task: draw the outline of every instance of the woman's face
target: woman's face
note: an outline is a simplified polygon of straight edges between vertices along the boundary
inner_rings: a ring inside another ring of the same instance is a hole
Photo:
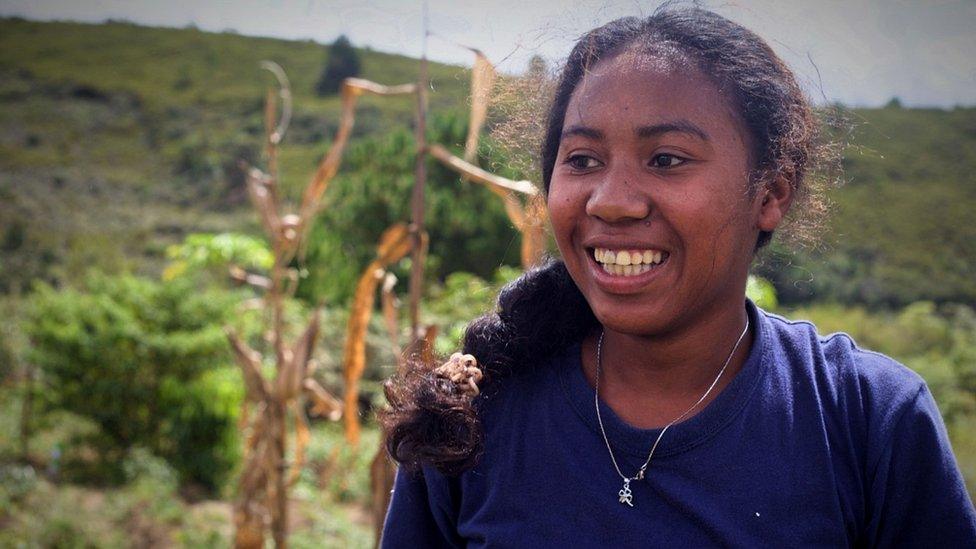
[[[714,84],[690,64],[667,62],[648,56],[618,55],[595,64],[575,89],[567,108],[560,145],[550,184],[548,205],[555,237],[569,272],[604,327],[625,333],[650,335],[666,333],[727,307],[741,307],[748,270],[760,228],[771,231],[770,216],[765,214],[764,193],[749,193],[750,145],[748,131]]]

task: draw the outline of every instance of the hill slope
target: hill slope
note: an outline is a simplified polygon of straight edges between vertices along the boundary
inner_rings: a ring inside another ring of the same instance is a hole
[[[326,59],[327,48],[318,44],[200,32],[194,29],[149,28],[119,22],[97,25],[5,19],[0,20],[0,183],[0,291],[26,286],[33,277],[70,281],[90,266],[156,272],[165,246],[191,231],[256,230],[250,208],[246,207],[237,160],[259,161],[264,94],[274,79],[257,65],[263,59],[272,59],[284,67],[291,79],[295,110],[281,161],[282,185],[291,189],[303,185],[338,126],[339,97],[317,97],[312,90]],[[366,96],[360,101],[354,140],[394,127],[410,127],[415,101],[410,97],[387,99]],[[414,81],[418,72],[419,60],[360,49],[364,77],[387,85]],[[430,63],[432,111],[464,105],[469,78],[465,68]]]
[[[254,217],[245,203],[237,159],[260,160],[262,100],[272,78],[257,68],[260,60],[273,59],[285,68],[293,84],[295,116],[282,153],[282,180],[288,190],[302,186],[338,125],[338,97],[316,97],[312,89],[326,58],[326,48],[318,44],[179,29],[148,28],[119,22],[95,25],[3,19],[0,28],[0,292],[24,286],[34,277],[70,281],[90,266],[158,273],[165,245],[192,231],[257,231]],[[839,300],[893,306],[921,299],[976,303],[976,225],[972,221],[976,192],[976,109],[926,110],[891,108],[849,110],[854,129],[844,162],[848,184],[833,193],[835,208],[820,250],[770,254],[758,270],[774,280],[784,301]],[[409,162],[390,158],[371,160],[370,154],[410,155],[413,100],[365,97],[359,105],[353,150],[330,195],[351,205],[336,219],[359,220],[370,214],[385,222],[402,210],[400,195],[351,200],[362,179],[375,194],[386,176],[400,192],[409,187]],[[431,63],[433,130],[455,144],[463,139],[468,73],[462,68]],[[488,195],[456,203],[488,205],[487,218],[476,226],[465,221],[482,212],[463,211],[448,225],[483,235],[479,246],[495,246],[485,269],[513,259],[512,242],[517,237]],[[418,60],[360,49],[364,77],[389,85],[415,79]],[[342,240],[370,238],[377,229],[331,227],[330,245],[369,250],[373,243]],[[449,172],[434,172],[447,194],[433,200],[435,207],[460,192]],[[464,258],[453,258],[445,264],[455,269]]]
[[[951,110],[885,108],[879,109],[857,109],[849,112],[852,135],[843,159],[845,185],[831,193],[834,206],[820,250],[779,257],[766,266],[763,273],[777,280],[780,293],[789,301],[826,300],[896,306],[920,300],[976,302],[976,217],[976,108],[959,108]]]

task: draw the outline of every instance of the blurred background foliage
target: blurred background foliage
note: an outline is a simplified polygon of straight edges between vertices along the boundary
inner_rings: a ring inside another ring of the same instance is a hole
[[[272,59],[288,70],[296,108],[280,157],[283,192],[296,200],[338,127],[339,97],[316,88],[333,52],[319,44],[177,29],[145,28],[122,22],[91,25],[1,19],[0,29],[0,365],[0,545],[72,546],[227,546],[231,532],[230,504],[241,450],[237,424],[242,387],[221,330],[230,325],[261,351],[269,347],[255,293],[231,284],[225,273],[231,264],[262,274],[271,262],[256,216],[247,202],[241,160],[262,166],[262,103],[270,78],[256,67],[259,60]],[[976,490],[976,225],[971,221],[976,199],[976,108],[908,109],[894,101],[884,108],[839,108],[850,124],[834,129],[847,145],[842,158],[846,185],[830,193],[834,206],[817,247],[796,249],[775,243],[758,258],[748,294],[766,309],[815,322],[822,332],[847,331],[863,346],[895,357],[925,377],[940,405],[971,494]],[[408,217],[414,164],[413,99],[365,97],[360,100],[352,141],[302,257],[295,262],[302,277],[287,314],[297,320],[324,303],[316,377],[334,394],[342,393],[341,359],[350,297],[383,229]],[[454,351],[468,320],[491,309],[499,287],[519,275],[519,238],[496,197],[432,162],[427,186],[430,250],[423,318],[439,327],[438,352]],[[380,436],[368,410],[383,403],[381,383],[396,363],[381,319],[375,314],[367,338],[367,364],[362,397],[368,423],[359,452],[345,445],[339,425],[314,421],[308,464],[293,491],[295,514],[291,543],[297,547],[370,546],[368,464]],[[466,136],[469,73],[463,68],[433,63],[428,139],[459,152]],[[419,65],[415,59],[355,48],[361,76],[387,85],[413,81]],[[489,137],[480,146],[478,162],[511,177],[525,177]],[[392,269],[405,288],[409,260]],[[493,112],[488,127],[503,121],[505,113]]]

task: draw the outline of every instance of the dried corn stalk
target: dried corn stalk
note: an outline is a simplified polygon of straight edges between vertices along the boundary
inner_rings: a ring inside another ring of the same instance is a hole
[[[472,163],[476,158],[479,136],[486,120],[490,94],[496,75],[495,69],[488,59],[477,49],[469,48],[476,56],[472,70],[471,91],[471,114],[463,158],[456,157],[439,144],[428,145],[427,151],[445,165],[461,174],[462,180],[478,182],[487,185],[491,191],[502,199],[507,215],[522,235],[521,262],[526,269],[539,263],[545,247],[544,229],[546,217],[545,205],[536,188],[529,181],[513,181],[483,170]],[[520,193],[528,197],[525,205],[512,193]]]
[[[355,121],[355,107],[358,97],[365,93],[380,95],[399,95],[415,93],[417,88],[416,84],[405,84],[393,86],[386,86],[362,79],[356,78],[346,78],[343,82],[341,92],[342,103],[340,123],[336,136],[328,153],[322,160],[304,192],[300,209],[302,219],[310,220],[318,208],[321,199],[330,181],[337,172]]]
[[[370,465],[371,511],[373,518],[375,547],[379,547],[380,539],[386,514],[390,501],[392,487],[395,479],[396,469],[395,463],[391,460],[384,443],[386,437],[384,432],[380,439],[380,443]],[[422,352],[420,359],[424,364],[434,364],[433,350],[438,331],[436,325],[427,325],[424,329],[424,340],[419,347]],[[398,363],[398,369],[403,367],[402,361]]]
[[[268,93],[265,111],[266,144],[268,173],[253,167],[247,171],[247,190],[268,235],[275,259],[269,277],[251,274],[232,266],[231,277],[238,282],[249,284],[264,292],[264,307],[270,311],[271,325],[270,330],[274,353],[274,376],[269,379],[263,372],[264,357],[229,329],[227,333],[235,358],[243,373],[246,392],[240,421],[245,432],[244,463],[239,483],[239,495],[234,509],[235,547],[264,548],[265,531],[269,523],[276,548],[287,544],[288,505],[287,490],[295,481],[302,466],[310,434],[303,409],[303,398],[313,402],[313,412],[337,420],[341,412],[341,404],[311,377],[315,362],[311,359],[319,329],[319,310],[315,311],[301,335],[289,345],[285,342],[284,299],[293,293],[298,280],[297,273],[288,266],[295,255],[329,180],[335,174],[352,122],[347,115],[345,133],[340,135],[309,185],[299,214],[283,214],[277,190],[277,162],[278,146],[287,128],[291,110],[291,97],[287,78],[279,66],[267,61],[261,65],[272,72],[278,80],[282,112],[280,119],[276,116],[276,93]],[[293,464],[286,463],[288,412],[294,414],[296,428]],[[343,92],[351,98],[357,94],[355,85],[346,85]]]
[[[495,194],[502,199],[508,216],[522,236],[521,260],[524,268],[528,268],[538,263],[541,259],[545,244],[544,229],[546,214],[545,204],[537,188],[528,181],[514,181],[486,171],[452,154],[445,148],[437,143],[428,146],[428,153],[448,167],[467,177],[471,181],[484,184]],[[519,193],[528,196],[525,206],[514,194]]]
[[[360,427],[358,413],[358,384],[365,367],[365,339],[368,325],[373,309],[377,286],[386,273],[385,269],[390,265],[397,262],[409,253],[413,247],[413,239],[407,224],[399,223],[390,227],[382,234],[375,258],[364,271],[358,282],[348,323],[344,354],[345,406],[345,431],[347,442],[357,445],[360,438]]]
[[[399,302],[393,290],[397,281],[396,276],[392,273],[387,272],[385,276],[381,288],[381,306],[384,318],[384,322],[390,339],[391,351],[397,362],[397,371],[399,372],[402,366],[402,351],[399,341]]]
[[[384,436],[370,464],[371,512],[374,523],[374,541],[375,547],[379,547],[385,515],[391,499],[391,488],[395,480],[396,466],[389,456],[383,443]]]
[[[384,435],[370,464],[371,512],[374,524],[374,546],[379,547],[385,514],[391,498],[391,488],[395,479],[396,467],[387,452],[384,443]],[[381,306],[392,352],[397,361],[396,368],[398,373],[402,373],[405,363],[399,341],[400,337],[399,320],[399,302],[393,290],[397,281],[396,275],[388,272],[385,276],[381,288]],[[427,334],[436,334],[436,330],[428,329]]]
[[[496,74],[493,66],[480,51],[470,48],[477,56],[472,71],[471,115],[463,159],[455,156],[440,144],[427,144],[422,130],[425,108],[422,86],[418,98],[418,137],[417,182],[415,189],[414,211],[415,231],[422,227],[422,212],[417,197],[422,198],[424,176],[424,155],[429,154],[450,168],[461,174],[463,180],[484,184],[502,199],[507,215],[522,235],[521,261],[524,267],[528,268],[540,262],[545,247],[544,228],[546,217],[545,202],[537,188],[528,181],[514,181],[483,170],[471,162],[476,158],[479,136],[486,119],[490,93]],[[411,321],[413,340],[409,353],[418,354],[423,363],[434,364],[433,349],[437,331],[436,326],[420,327],[418,323],[419,276],[427,246],[426,240],[422,238],[414,252],[411,282]],[[382,443],[371,463],[371,484],[376,543],[378,547],[395,471]],[[371,264],[359,282],[364,293],[362,306],[371,311],[373,294],[380,275]],[[357,403],[347,390],[346,407],[347,439],[358,440],[358,414],[354,413]],[[384,286],[384,312],[395,350],[399,350],[394,333],[396,328],[395,310],[388,302]],[[366,320],[359,320],[364,335],[369,312],[357,309]],[[422,59],[421,83],[425,81],[425,60]],[[516,193],[527,196],[525,203],[516,198]],[[350,425],[355,425],[354,438],[350,438]],[[347,358],[350,352],[351,336],[347,341]],[[357,288],[357,307],[360,306],[359,288]],[[398,370],[403,367],[398,353]],[[347,373],[351,371],[350,362],[347,362]]]

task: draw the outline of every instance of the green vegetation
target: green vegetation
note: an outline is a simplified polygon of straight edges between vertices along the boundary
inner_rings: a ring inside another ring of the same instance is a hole
[[[976,258],[976,225],[972,220],[976,194],[972,173],[976,163],[976,107],[946,110],[887,108],[879,109],[857,109],[848,112],[851,133],[843,159],[845,185],[830,195],[834,205],[820,249],[793,253],[773,251],[758,272],[775,283],[781,302],[795,304],[816,300],[863,304],[872,307],[901,307],[917,301],[976,303],[976,277],[972,276]]]
[[[351,296],[362,270],[375,255],[375,246],[382,232],[394,222],[410,219],[410,195],[414,179],[414,160],[415,140],[406,128],[396,128],[384,135],[362,140],[350,146],[344,160],[344,170],[332,183],[326,198],[326,213],[318,217],[312,231],[306,259],[306,265],[315,265],[299,289],[299,295],[311,302],[323,298],[328,302],[345,304]],[[519,265],[520,237],[505,214],[503,204],[484,186],[460,181],[455,173],[438,164],[428,166],[426,227],[429,234],[428,276],[437,281],[456,271],[469,271],[488,279],[500,265]],[[467,127],[463,116],[453,112],[432,117],[428,138],[458,151],[452,144],[463,142]],[[491,158],[483,156],[482,162],[495,162],[499,156]],[[408,271],[404,270],[397,274],[404,278]]]
[[[212,491],[221,485],[235,458],[239,444],[234,423],[243,393],[240,377],[232,365],[222,327],[233,320],[230,315],[241,297],[228,292],[199,292],[190,279],[162,284],[129,276],[115,277],[91,275],[84,291],[57,291],[43,284],[34,291],[25,330],[33,345],[29,360],[38,367],[43,377],[41,392],[49,409],[67,411],[92,421],[98,429],[88,441],[99,453],[96,467],[105,481],[120,480],[119,455],[141,444],[169,462],[184,483],[197,483]]]
[[[268,350],[254,316],[241,312],[250,290],[230,290],[225,272],[231,263],[264,274],[271,261],[255,215],[247,203],[241,161],[262,166],[263,99],[272,78],[257,68],[263,58],[279,62],[291,79],[296,109],[280,155],[283,193],[294,200],[327,148],[338,124],[339,97],[315,92],[323,71],[323,45],[115,23],[91,25],[0,19],[0,325],[0,545],[73,546],[82,538],[91,546],[145,545],[226,546],[232,533],[230,509],[240,444],[234,426],[242,391],[220,328],[232,323],[259,349]],[[762,254],[748,293],[766,308],[816,322],[822,333],[847,330],[862,346],[888,354],[922,374],[938,401],[971,493],[976,493],[976,281],[976,229],[970,218],[976,199],[976,107],[945,110],[904,109],[894,101],[884,108],[844,110],[851,124],[834,130],[847,144],[843,162],[847,184],[830,194],[835,207],[818,248],[791,251],[778,243]],[[302,276],[287,315],[304,318],[312,306],[325,303],[316,373],[323,386],[341,393],[340,365],[349,297],[383,229],[407,218],[414,163],[413,98],[362,97],[355,130],[339,174],[332,182],[304,253],[295,264]],[[427,190],[430,249],[424,319],[439,326],[438,352],[454,351],[467,321],[491,308],[500,286],[518,275],[519,238],[494,195],[431,162]],[[314,423],[308,462],[293,493],[296,520],[291,541],[296,547],[370,546],[368,466],[380,436],[369,412],[360,452],[344,446],[338,424]],[[428,138],[458,152],[466,134],[468,71],[433,63]],[[382,404],[381,380],[391,373],[394,360],[383,322],[376,314],[369,328],[363,402]],[[417,75],[416,59],[358,49],[362,77],[385,84],[411,82]],[[19,441],[26,371],[34,372],[31,436],[26,457]],[[477,161],[510,177],[522,177],[487,138]],[[394,269],[402,292],[410,266],[406,260]]]
[[[239,160],[260,163],[264,95],[274,78],[259,69],[259,60],[270,59],[285,67],[291,81],[296,106],[280,163],[283,188],[294,190],[304,185],[337,129],[340,98],[315,96],[314,85],[322,65],[321,44],[206,33],[193,29],[156,29],[121,23],[94,25],[1,19],[0,24],[0,238],[0,292],[27,291],[32,280],[41,279],[60,284],[80,281],[89,265],[156,275],[166,263],[165,248],[192,232],[217,233],[231,231],[258,234],[257,221],[247,203]],[[414,103],[410,98],[389,99],[368,96],[361,98],[353,140],[412,124]],[[364,77],[387,85],[415,80],[419,61],[400,56],[358,49]],[[430,74],[437,93],[430,96],[433,113],[453,108],[465,102],[468,78],[462,68],[430,63]]]
[[[230,546],[233,536],[231,498],[204,499],[180,489],[175,472],[167,462],[138,447],[122,463],[126,484],[110,487],[65,482],[49,460],[47,470],[10,461],[12,438],[0,437],[0,542],[1,547],[206,547],[221,548]],[[308,452],[308,464],[292,492],[292,511],[295,526],[290,541],[292,546],[302,548],[372,547],[372,531],[369,521],[369,462],[380,435],[374,426],[366,426],[361,445],[369,451],[351,452],[346,445],[339,425],[318,423],[312,425],[312,437]],[[62,414],[45,423],[34,438],[38,453],[50,455],[87,430],[87,424],[71,414]],[[16,420],[20,404],[19,396],[9,391],[0,391],[0,436],[7,434],[8,422]]]

